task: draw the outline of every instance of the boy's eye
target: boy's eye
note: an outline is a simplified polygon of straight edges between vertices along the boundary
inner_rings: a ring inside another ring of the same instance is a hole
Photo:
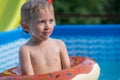
[[[50,22],[53,22],[55,20],[51,19]]]
[[[40,21],[36,22],[38,23],[44,23],[46,21],[42,20]]]

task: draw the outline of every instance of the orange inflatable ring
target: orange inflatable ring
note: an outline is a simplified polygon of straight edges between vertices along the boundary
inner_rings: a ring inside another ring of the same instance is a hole
[[[97,63],[91,59],[83,57],[77,56],[73,56],[75,57],[70,57],[71,64],[71,68],[65,69],[61,71],[55,72],[44,74],[36,75],[26,76],[22,76],[20,72],[20,68],[19,67],[15,67],[5,71],[0,74],[0,80],[97,80],[99,76],[100,70],[100,69]]]

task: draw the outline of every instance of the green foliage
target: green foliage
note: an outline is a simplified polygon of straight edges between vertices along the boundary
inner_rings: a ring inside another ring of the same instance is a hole
[[[56,20],[57,24],[98,24],[107,22],[107,19],[104,19],[100,17],[83,17],[85,16],[81,17],[80,16],[76,17],[70,17],[68,18],[58,17],[57,14],[75,14],[90,15],[97,15],[95,14],[101,15],[108,14],[110,10],[106,11],[108,10],[105,9],[107,5],[109,8],[109,6],[113,8],[111,9],[114,10],[114,7],[110,5],[113,5],[109,3],[111,1],[109,0],[54,0],[54,7],[56,16]],[[114,0],[110,0],[114,2],[116,1]],[[108,22],[109,24],[109,21]]]
[[[114,23],[119,24],[120,22],[120,0],[109,0],[108,5],[106,5],[104,9],[105,9],[106,13],[112,15],[115,15],[115,19],[114,16],[113,17],[102,20],[102,23],[111,23],[109,24]]]

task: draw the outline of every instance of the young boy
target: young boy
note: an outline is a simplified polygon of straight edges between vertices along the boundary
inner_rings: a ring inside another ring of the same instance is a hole
[[[20,64],[23,76],[24,75],[34,75],[48,73],[63,70],[61,69],[69,68],[70,66],[70,62],[68,54],[66,48],[65,44],[60,40],[49,38],[49,37],[51,34],[55,25],[54,9],[53,8],[52,4],[50,4],[46,1],[28,1],[22,6],[21,11],[21,17],[22,21],[21,24],[24,30],[25,30],[31,34],[31,37],[29,41],[20,48],[19,52]]]

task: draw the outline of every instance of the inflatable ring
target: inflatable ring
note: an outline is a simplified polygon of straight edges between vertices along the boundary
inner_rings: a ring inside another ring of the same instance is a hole
[[[11,30],[16,28],[16,26],[17,28],[20,23],[20,9],[23,3],[24,3],[28,0],[3,0],[5,1],[0,0],[0,6],[1,4],[0,11],[0,32],[5,31]]]
[[[91,59],[83,57],[77,56],[73,57],[70,57],[71,64],[71,68],[65,69],[61,71],[55,72],[44,74],[37,75],[25,76],[21,76],[20,69],[19,67],[15,67],[5,71],[0,74],[0,80],[98,80],[99,75],[100,71],[100,69],[97,63]]]

